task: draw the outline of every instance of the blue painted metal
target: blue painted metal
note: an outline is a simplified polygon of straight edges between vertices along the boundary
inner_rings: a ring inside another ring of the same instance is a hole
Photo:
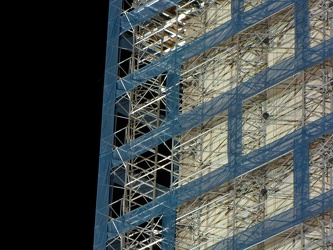
[[[174,65],[174,69],[170,70],[168,74],[166,85],[166,102],[167,100],[166,107],[166,117],[167,121],[171,121],[171,123],[175,121],[175,117],[179,116],[179,102],[180,104],[179,95],[179,84],[176,84],[179,82],[180,76],[181,65],[176,62],[175,60]],[[175,244],[176,226],[176,213],[177,215],[176,209],[177,205],[176,201],[176,197],[172,197],[174,198],[169,201],[173,204],[169,210],[165,212],[162,218],[162,225],[163,229],[162,236],[163,240],[161,244],[163,249],[172,249]],[[173,171],[177,173],[179,168],[175,163],[173,163]],[[176,180],[174,176],[171,176],[173,184]],[[178,156],[172,156],[175,158]],[[179,161],[174,161],[175,162]]]
[[[118,66],[117,68],[118,60],[118,44],[121,0],[110,0],[109,7],[108,27],[105,68],[104,83],[103,98],[102,121],[101,131],[100,150],[98,177],[95,220],[94,239],[94,250],[104,250],[106,246],[107,236],[107,224],[109,217],[109,208],[108,206],[110,198],[110,185],[111,181],[110,178],[113,138],[114,126],[115,92],[115,83],[117,79]]]
[[[241,19],[242,14],[243,16],[244,10],[244,0],[236,0],[231,2],[231,13],[232,19],[237,19],[237,21],[240,25]]]
[[[298,148],[294,150],[294,206],[300,208],[296,210],[297,216],[301,217],[304,213],[303,208],[304,210],[309,199],[309,189],[310,191],[309,182],[309,145],[306,140],[304,143],[303,141],[304,134],[300,140],[302,147],[298,147]]]
[[[169,71],[168,73],[166,85],[166,118],[169,122],[169,120],[173,121],[176,116],[178,116],[179,110],[179,84],[176,84],[179,82],[181,65],[177,63],[176,59],[173,64],[174,68]]]
[[[174,249],[175,244],[176,226],[176,217],[177,213],[176,209],[177,205],[176,199],[174,196],[173,199],[170,199],[171,205],[170,204],[171,209],[166,210],[163,215],[162,220],[162,226],[163,230],[162,235],[163,240],[162,243],[162,249]]]
[[[236,94],[233,100],[234,104],[231,104],[228,109],[228,162],[232,173],[234,173],[234,177],[236,177],[239,170],[239,166],[241,165],[242,155],[242,102],[239,100],[237,100],[238,95]]]
[[[295,51],[298,56],[299,60],[298,62],[301,62],[299,66],[301,67],[302,62],[307,59],[306,58],[306,53],[310,47],[310,36],[309,32],[304,32],[310,30],[309,17],[308,12],[309,14],[309,5],[308,1],[299,0],[295,0],[294,2],[295,24]]]

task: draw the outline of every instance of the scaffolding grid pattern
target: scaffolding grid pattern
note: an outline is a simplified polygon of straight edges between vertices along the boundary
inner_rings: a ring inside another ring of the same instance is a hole
[[[94,250],[173,249],[178,250],[201,249],[314,249],[333,250],[333,19],[333,0],[110,0],[107,36],[99,167],[95,222]]]

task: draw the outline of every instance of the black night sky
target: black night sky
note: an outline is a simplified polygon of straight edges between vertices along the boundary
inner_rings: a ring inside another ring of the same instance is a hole
[[[75,191],[79,193],[73,208],[72,214],[77,213],[77,218],[73,221],[77,221],[78,239],[76,239],[78,244],[75,248],[75,242],[73,249],[92,249],[94,233],[94,222],[97,186],[99,144],[102,110],[102,94],[104,80],[105,58],[107,31],[108,5],[108,0],[92,1],[92,9],[86,6],[89,11],[87,14],[87,20],[82,22],[88,26],[87,41],[82,43],[86,46],[89,54],[85,60],[84,56],[82,62],[78,64],[83,66],[79,74],[83,74],[79,78],[83,83],[82,96],[77,98],[83,106],[78,105],[79,110],[78,112],[79,116],[73,120],[75,127],[80,126],[79,133],[75,133],[75,138],[77,138],[78,151],[74,150],[79,158],[76,166],[82,170],[81,174],[70,174],[75,178],[80,177],[74,181],[76,187],[73,188],[73,196],[75,196]],[[81,39],[78,39],[78,43],[86,38],[83,27]],[[86,53],[83,47],[82,54]],[[84,76],[87,72],[87,78]]]
[[[5,137],[9,139],[5,149],[10,154],[4,153],[7,159],[4,167],[10,170],[2,175],[7,187],[3,202],[8,213],[4,212],[8,226],[2,226],[12,236],[11,240],[4,235],[4,240],[11,248],[24,249],[28,248],[48,250],[53,249],[62,250],[66,249],[93,250],[94,224],[97,185],[99,145],[100,136],[107,28],[108,0],[89,1],[57,2],[34,7],[30,4],[15,11],[16,26],[12,28],[15,44],[13,49],[5,49],[10,53],[14,68],[8,83],[12,97],[8,98],[4,111],[9,110],[6,122]]]

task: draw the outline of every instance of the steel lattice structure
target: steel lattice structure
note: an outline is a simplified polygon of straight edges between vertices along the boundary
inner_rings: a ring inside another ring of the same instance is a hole
[[[333,249],[333,20],[333,2],[329,0],[169,0],[136,1],[109,0],[109,10],[99,169],[95,224],[94,249],[168,249],[184,250],[189,249]]]

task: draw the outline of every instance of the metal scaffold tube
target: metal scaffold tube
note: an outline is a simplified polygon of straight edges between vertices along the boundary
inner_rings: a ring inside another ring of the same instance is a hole
[[[333,244],[333,41],[333,2],[328,0],[156,0],[110,0],[104,91],[98,186],[96,206],[94,250],[171,249],[179,250],[226,249],[318,249],[333,250]]]

